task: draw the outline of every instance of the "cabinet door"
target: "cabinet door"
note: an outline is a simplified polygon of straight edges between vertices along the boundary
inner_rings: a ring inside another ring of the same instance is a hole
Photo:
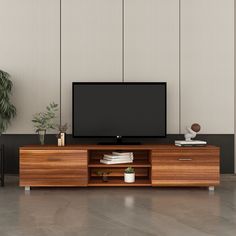
[[[124,76],[125,82],[167,82],[167,132],[175,134],[179,132],[179,0],[127,0],[125,1],[124,36]]]
[[[165,150],[153,151],[152,156],[152,185],[155,186],[204,186],[215,185],[219,184],[219,149],[209,150],[187,150],[179,149],[177,150]]]
[[[83,150],[20,150],[20,186],[86,186],[88,181],[87,166],[87,151]]]

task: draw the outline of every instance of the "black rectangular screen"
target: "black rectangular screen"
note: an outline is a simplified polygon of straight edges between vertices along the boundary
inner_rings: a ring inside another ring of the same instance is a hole
[[[113,136],[140,137],[164,137],[166,134],[166,83],[73,83],[73,137],[108,137]]]

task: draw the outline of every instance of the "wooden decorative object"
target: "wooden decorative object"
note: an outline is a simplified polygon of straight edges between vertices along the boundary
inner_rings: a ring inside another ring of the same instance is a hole
[[[219,176],[220,151],[218,147],[208,145],[204,147],[179,147],[172,145],[161,145],[155,144],[153,145],[75,145],[62,147],[52,146],[29,146],[20,148],[20,186],[28,187],[35,186],[116,186],[205,186],[212,187],[219,184]],[[134,163],[106,165],[99,162],[100,158],[105,154],[111,153],[113,151],[130,151],[134,153]],[[124,183],[124,171],[128,166],[135,167],[136,177],[135,183]],[[102,182],[100,177],[95,174],[93,174],[102,169],[111,171],[108,182]]]

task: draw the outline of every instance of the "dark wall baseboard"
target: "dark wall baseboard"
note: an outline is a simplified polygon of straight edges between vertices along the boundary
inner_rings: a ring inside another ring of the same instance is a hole
[[[2,142],[5,146],[5,157],[6,155],[5,167],[6,173],[15,174],[19,173],[19,147],[30,144],[37,144],[39,143],[37,134],[25,134],[13,135],[7,134],[0,136],[0,145]],[[221,148],[221,164],[220,162],[221,169],[221,173],[234,173],[234,134],[201,134],[197,136],[197,139],[202,140],[206,140],[210,144],[218,146]],[[179,140],[183,139],[183,135],[175,134],[169,134],[166,138],[152,139],[142,139],[142,143],[174,143],[174,140]],[[67,144],[86,143],[97,143],[98,139],[76,139],[71,136],[73,135],[67,135]],[[46,144],[56,144],[57,140],[56,141],[56,136],[51,134],[46,136]],[[112,140],[105,138],[103,140],[99,139],[100,142],[102,141],[106,142]],[[141,140],[135,139],[125,139],[131,141],[139,141]]]

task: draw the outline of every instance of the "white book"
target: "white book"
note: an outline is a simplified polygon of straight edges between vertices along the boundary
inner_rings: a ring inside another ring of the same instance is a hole
[[[130,159],[115,159],[117,160],[111,159],[113,160],[102,158],[104,159],[100,159],[102,160],[111,161],[115,163],[116,162],[118,162],[123,161],[121,162],[126,161],[133,161],[133,160],[129,158]]]
[[[112,154],[119,155],[129,155],[134,153],[132,152],[112,152]]]
[[[133,152],[124,152],[126,153],[122,152],[112,152],[113,155],[120,156],[128,156],[133,157]]]
[[[100,162],[100,163],[107,164],[120,164],[131,163],[134,161],[110,161],[101,159]]]
[[[125,158],[130,158],[132,157],[127,155],[125,156],[118,156],[106,154],[104,154],[104,157],[112,159],[116,159]]]
[[[107,157],[103,157],[104,160],[115,161],[124,161],[126,160],[129,161],[134,159],[130,157],[122,157],[114,159],[114,158]]]
[[[189,141],[181,140],[177,140],[176,142],[175,140],[175,145],[178,146],[204,146],[208,143],[206,141],[194,140]]]

